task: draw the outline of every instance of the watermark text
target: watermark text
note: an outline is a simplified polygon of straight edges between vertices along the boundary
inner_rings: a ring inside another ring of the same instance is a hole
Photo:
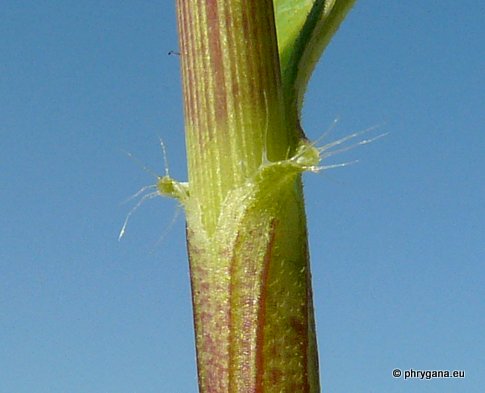
[[[392,371],[393,378],[401,378],[405,380],[410,379],[415,379],[428,380],[436,378],[465,378],[465,370],[413,370],[415,369],[402,370],[397,368]]]

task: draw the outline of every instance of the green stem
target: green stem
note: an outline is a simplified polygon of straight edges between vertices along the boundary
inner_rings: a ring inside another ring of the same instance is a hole
[[[272,0],[177,0],[189,179],[189,189],[182,201],[186,210],[188,247],[190,264],[200,393],[239,392],[319,392],[318,369],[309,268],[306,224],[300,174],[318,163],[318,152],[310,145],[298,145],[298,131],[287,123],[277,48]]]

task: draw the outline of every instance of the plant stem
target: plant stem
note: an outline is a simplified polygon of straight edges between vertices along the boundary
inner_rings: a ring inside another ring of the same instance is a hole
[[[177,0],[189,179],[189,196],[183,201],[187,219],[187,236],[190,265],[200,393],[255,392],[319,392],[318,368],[310,278],[306,225],[300,173],[319,160],[312,155],[312,146],[298,151],[299,133],[293,125],[287,123],[279,63],[272,0]]]

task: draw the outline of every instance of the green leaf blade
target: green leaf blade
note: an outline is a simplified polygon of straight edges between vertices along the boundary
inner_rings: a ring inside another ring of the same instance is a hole
[[[299,116],[305,91],[311,75],[326,46],[355,2],[355,0],[274,0],[275,14],[282,79],[286,107],[291,118],[287,120],[299,129]]]

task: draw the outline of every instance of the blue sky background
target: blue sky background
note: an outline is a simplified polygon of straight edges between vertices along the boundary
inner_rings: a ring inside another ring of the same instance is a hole
[[[168,149],[171,175],[186,179],[185,157],[178,58],[166,53],[177,48],[174,1],[34,1],[2,0],[0,12],[0,393],[174,393],[197,392],[189,284],[182,214],[160,242],[177,209],[175,202],[158,198],[145,203],[132,218],[125,237],[118,243],[117,235],[133,203],[121,204],[126,198],[155,179],[122,151],[128,151],[162,175],[163,161],[157,138],[163,137]],[[333,162],[359,159],[359,164],[305,177],[322,378],[324,392],[400,392],[482,393],[485,386],[485,179],[483,5],[482,1],[399,1],[369,0],[358,3],[327,50],[314,75],[306,97],[303,122],[309,138],[318,138],[338,116],[341,122],[329,138],[337,138],[367,127],[384,124],[378,132],[391,132],[386,138],[336,157]],[[422,370],[466,370],[466,379],[429,381],[394,379],[390,374],[394,368]]]

